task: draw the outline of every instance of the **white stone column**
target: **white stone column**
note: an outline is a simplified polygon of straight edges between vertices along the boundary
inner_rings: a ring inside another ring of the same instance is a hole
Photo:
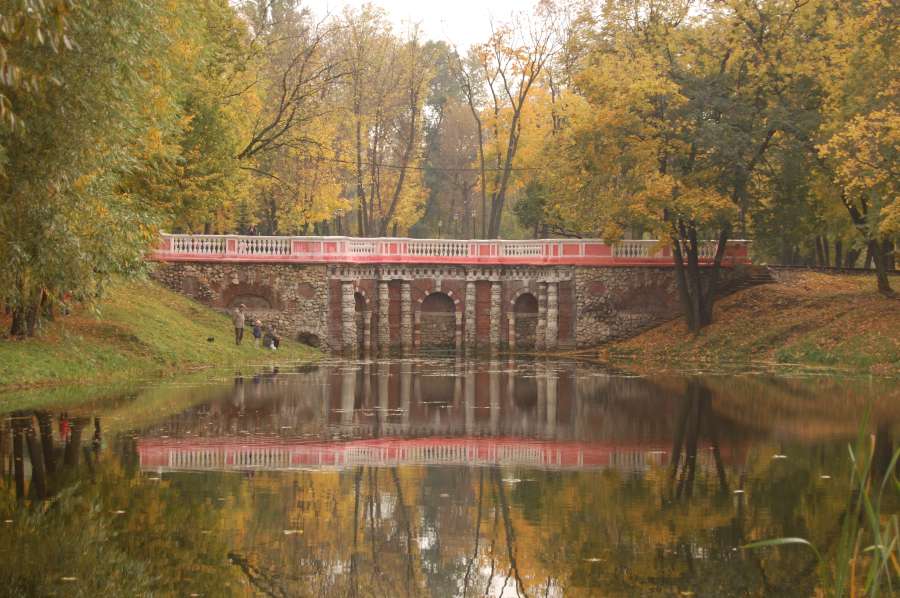
[[[462,347],[463,336],[462,325],[463,317],[463,313],[457,308],[454,313],[455,319],[454,339],[456,352],[459,353]]]
[[[541,351],[546,349],[546,292],[547,284],[544,282],[539,282],[537,286],[538,314],[535,335],[535,349]]]
[[[514,310],[513,312],[511,308],[508,314],[508,347],[510,351],[515,351],[517,347],[516,346],[516,320]]]
[[[501,297],[502,283],[499,281],[491,281],[491,288],[490,317],[490,324],[489,341],[491,351],[495,351],[499,348],[500,342]]]
[[[401,281],[401,309],[400,332],[401,347],[404,352],[408,352],[412,348],[413,342],[413,327],[411,297],[411,287],[409,279]]]
[[[385,353],[389,350],[390,338],[389,307],[389,289],[387,280],[378,280],[378,338],[377,343],[380,352]]]
[[[476,301],[475,280],[467,280],[465,297],[464,310],[465,320],[464,324],[465,334],[465,350],[470,351],[475,349],[476,341]]]
[[[357,335],[355,313],[354,286],[352,281],[341,281],[341,298],[342,346],[343,352],[350,354],[355,353],[357,349]]]
[[[554,281],[547,283],[546,333],[546,339],[545,343],[546,349],[551,350],[556,348],[558,343],[558,282]]]

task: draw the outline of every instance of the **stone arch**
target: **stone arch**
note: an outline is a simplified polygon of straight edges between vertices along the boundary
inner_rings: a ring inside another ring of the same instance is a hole
[[[454,301],[449,293],[439,292],[429,292],[420,302],[420,346],[424,348],[433,348],[450,349],[455,346],[456,324],[456,307],[458,300]]]
[[[519,293],[513,302],[513,311],[515,318],[515,348],[521,348],[530,349],[535,347],[536,343],[536,335],[539,312],[539,306],[537,297],[532,293],[528,291],[524,291]]]
[[[298,333],[297,338],[298,342],[305,344],[309,346],[318,348],[322,346],[321,338],[316,334],[312,332],[306,331],[302,331]]]
[[[279,308],[279,302],[276,294],[273,288],[269,286],[250,283],[239,283],[230,285],[223,290],[221,294],[221,307],[234,308],[243,303],[247,306],[248,310],[270,310]]]

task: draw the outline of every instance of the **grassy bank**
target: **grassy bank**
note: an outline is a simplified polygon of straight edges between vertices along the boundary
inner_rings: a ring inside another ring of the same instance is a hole
[[[682,369],[716,367],[824,367],[851,372],[900,376],[900,300],[887,298],[874,291],[875,281],[869,276],[793,272],[778,274],[778,282],[744,290],[717,302],[713,324],[695,336],[688,332],[682,320],[670,322],[631,339],[609,344],[601,349],[601,357],[613,362],[653,369],[669,368]],[[900,276],[891,278],[895,289],[900,288]]]
[[[140,281],[115,283],[100,307],[100,316],[85,309],[47,323],[35,338],[22,340],[0,339],[0,391],[31,387],[70,384],[93,384],[172,375],[211,366],[297,361],[312,359],[319,355],[318,351],[286,339],[276,353],[254,348],[251,339],[246,339],[242,346],[234,346],[232,325],[228,317],[151,282]]]

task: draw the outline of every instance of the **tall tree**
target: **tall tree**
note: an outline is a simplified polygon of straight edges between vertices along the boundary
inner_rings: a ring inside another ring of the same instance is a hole
[[[51,93],[9,93],[11,110],[28,123],[28,135],[5,131],[0,136],[0,143],[6,150],[6,176],[0,180],[0,259],[5,265],[0,274],[2,299],[12,311],[12,334],[33,334],[42,303],[67,293],[86,298],[98,291],[111,273],[137,269],[151,237],[155,209],[141,197],[120,192],[121,175],[141,160],[134,140],[145,138],[156,116],[145,108],[153,105],[152,89],[143,82],[142,74],[154,57],[165,53],[166,41],[158,27],[162,15],[159,3],[135,3],[122,0],[86,0],[77,4],[69,15],[67,33],[79,49],[57,53],[50,47],[24,45],[9,49],[9,58],[27,71],[43,73],[60,83]]]
[[[822,1],[822,10],[827,16],[821,43],[825,63],[816,71],[824,93],[822,125],[816,137],[819,142],[813,150],[824,173],[838,187],[840,201],[865,243],[876,270],[878,291],[892,295],[888,272],[894,268],[895,240],[900,232],[900,202],[898,198],[898,140],[900,136],[900,84],[896,56],[899,9],[894,4],[867,0],[851,2]]]
[[[487,237],[494,238],[499,236],[502,217],[513,170],[513,165],[521,138],[523,113],[530,94],[542,75],[545,67],[558,47],[553,23],[542,15],[529,19],[520,16],[507,25],[495,28],[489,41],[473,50],[473,61],[478,65],[487,93],[487,105],[479,121],[488,125],[492,170],[489,180],[482,163],[484,192],[490,194],[490,212],[487,218]]]

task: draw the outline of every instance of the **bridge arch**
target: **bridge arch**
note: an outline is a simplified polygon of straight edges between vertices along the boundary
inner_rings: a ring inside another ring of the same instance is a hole
[[[520,292],[513,301],[514,327],[514,348],[533,349],[536,345],[537,327],[539,316],[539,305],[537,297],[529,291]]]
[[[235,284],[231,284],[222,291],[221,296],[221,306],[227,308],[235,308],[242,304],[246,305],[249,310],[266,310],[279,309],[280,305],[275,292],[270,286],[242,282]]]
[[[456,309],[458,301],[454,301],[450,293],[438,292],[429,292],[421,301],[419,309],[420,313],[420,344],[421,348],[446,349],[451,349],[455,346],[456,338]]]

